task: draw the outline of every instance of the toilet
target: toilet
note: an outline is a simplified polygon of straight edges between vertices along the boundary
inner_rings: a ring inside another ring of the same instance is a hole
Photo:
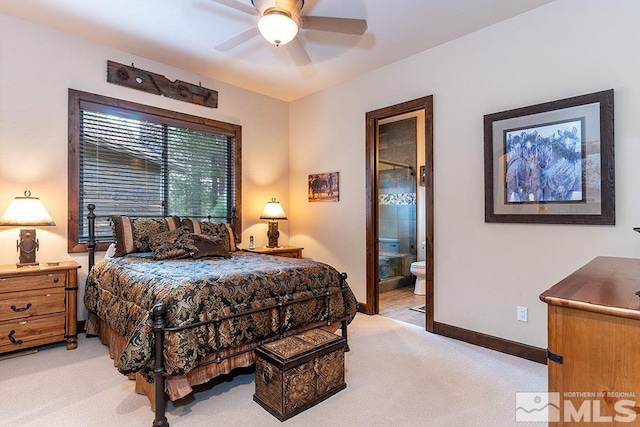
[[[414,294],[419,295],[426,295],[426,261],[418,261],[412,263],[410,267],[410,271],[416,278],[414,290]],[[422,248],[423,254],[426,249],[426,243],[424,240],[422,243]]]
[[[416,280],[414,290],[414,294],[419,295],[426,295],[426,261],[419,261],[411,263],[410,272],[416,276]]]

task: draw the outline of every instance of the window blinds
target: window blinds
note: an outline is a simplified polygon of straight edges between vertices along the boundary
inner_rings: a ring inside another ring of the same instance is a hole
[[[215,222],[227,222],[230,218],[232,209],[236,203],[235,138],[222,131],[191,123],[181,124],[179,120],[136,113],[125,109],[119,110],[113,107],[103,108],[99,104],[87,103],[80,108],[79,162],[80,185],[79,206],[84,207],[90,202],[99,207],[100,214],[96,222],[96,235],[100,240],[111,238],[111,232],[108,220],[109,215],[150,216],[154,217],[172,215],[195,218],[211,217]],[[82,220],[78,223],[80,239],[88,237],[86,221]]]

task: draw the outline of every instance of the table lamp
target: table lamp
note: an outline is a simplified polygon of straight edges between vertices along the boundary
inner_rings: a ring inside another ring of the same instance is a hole
[[[263,219],[269,220],[269,226],[267,235],[268,239],[268,248],[274,248],[278,247],[278,237],[279,239],[278,222],[275,220],[287,220],[286,214],[278,201],[274,198],[272,198],[265,207],[260,218]]]
[[[55,223],[40,200],[35,197],[31,197],[31,191],[24,191],[24,196],[15,198],[0,218],[0,226],[55,226]],[[39,248],[39,242],[36,238],[36,230],[33,228],[20,229],[19,239],[17,243],[17,249],[19,252],[19,263],[15,264],[19,267],[38,265],[36,261],[36,252]]]

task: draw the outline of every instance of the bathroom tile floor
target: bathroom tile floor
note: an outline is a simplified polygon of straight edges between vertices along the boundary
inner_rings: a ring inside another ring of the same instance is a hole
[[[415,295],[413,292],[414,286],[406,286],[401,288],[379,293],[379,314],[385,317],[419,326],[425,328],[425,314],[410,309],[425,304],[425,296]]]

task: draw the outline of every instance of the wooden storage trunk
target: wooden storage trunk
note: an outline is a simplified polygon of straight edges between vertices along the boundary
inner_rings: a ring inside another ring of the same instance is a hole
[[[256,372],[254,400],[281,421],[285,420],[328,398],[346,387],[344,376],[344,355],[346,340],[342,337],[320,329],[314,329],[259,346],[256,350]]]

